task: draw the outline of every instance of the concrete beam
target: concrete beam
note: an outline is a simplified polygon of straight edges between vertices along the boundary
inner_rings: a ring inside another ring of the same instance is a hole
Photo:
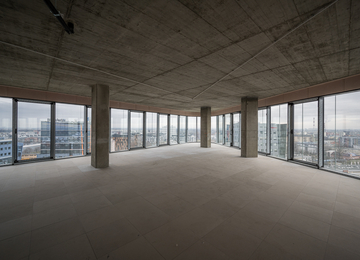
[[[208,148],[212,147],[211,146],[211,107],[201,107],[201,147]]]
[[[97,85],[92,86],[92,110],[91,133],[91,165],[96,168],[105,168],[109,166],[109,129],[110,125],[109,114],[109,86],[97,84]]]
[[[258,157],[258,98],[244,97],[241,100],[241,110],[242,108],[241,115],[241,157]]]

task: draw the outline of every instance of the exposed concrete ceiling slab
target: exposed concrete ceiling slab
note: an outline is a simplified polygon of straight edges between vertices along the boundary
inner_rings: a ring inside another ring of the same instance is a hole
[[[0,37],[0,84],[4,85],[88,96],[92,95],[89,86],[98,83],[110,85],[110,98],[114,100],[197,112],[201,106],[210,106],[214,109],[220,109],[240,104],[241,96],[254,96],[263,98],[360,73],[360,1],[340,0],[333,5],[244,65],[243,64],[300,24],[310,18],[332,2],[328,0],[295,1],[279,0],[214,0],[204,1],[182,0],[177,1],[163,0],[125,0],[121,1],[111,0],[94,1],[78,0],[56,0],[56,7],[64,16],[64,20],[75,23],[75,34],[68,36],[43,1],[6,0],[0,3],[1,32]]]

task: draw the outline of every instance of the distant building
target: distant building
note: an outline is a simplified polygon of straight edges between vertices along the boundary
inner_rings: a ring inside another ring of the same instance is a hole
[[[111,135],[111,151],[115,151],[128,150],[128,135],[126,134],[116,134],[116,133]]]
[[[0,140],[0,165],[3,164],[11,164],[12,162],[12,141],[11,139],[8,139],[4,140]],[[23,147],[23,143],[19,142],[18,141],[17,154],[17,160],[21,160]]]
[[[77,156],[84,155],[84,144],[85,140],[83,127],[84,123],[80,122],[70,122],[64,119],[57,119],[55,123],[55,155],[57,158],[73,156]],[[50,153],[50,127],[51,123],[50,120],[41,122],[41,151],[37,158],[48,157]]]

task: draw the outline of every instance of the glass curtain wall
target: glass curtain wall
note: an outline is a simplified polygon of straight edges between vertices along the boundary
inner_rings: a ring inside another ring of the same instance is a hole
[[[359,104],[360,96],[360,92],[355,92],[353,93],[341,94],[324,98],[324,121],[325,125],[324,134],[324,168],[360,177],[360,109]]]
[[[197,118],[195,117],[188,117],[188,129],[187,138],[187,142],[196,142],[196,134]]]
[[[88,107],[87,110],[87,132],[88,130],[87,135],[87,153],[91,153],[91,115],[92,117],[91,112],[92,111],[90,107]]]
[[[196,136],[196,142],[200,142],[201,140],[201,117],[197,117],[197,121]]]
[[[287,159],[287,124],[288,108],[287,104],[282,105],[271,106],[271,144],[270,142],[271,148],[271,155],[280,158]]]
[[[211,119],[211,142],[216,143],[218,142],[217,137],[217,116],[212,116]]]
[[[267,110],[265,109],[260,109],[262,110],[258,110],[258,151],[266,153],[267,151]]]
[[[159,145],[169,144],[168,143],[168,115],[164,115],[160,114],[159,117]]]
[[[157,113],[146,112],[146,147],[156,147],[157,145]]]
[[[314,101],[312,102],[302,103],[294,105],[294,159],[317,164],[318,162],[318,101]]]
[[[131,118],[131,143],[130,147],[133,148],[138,148],[143,147],[143,112],[133,112],[132,110],[130,114]]]
[[[110,151],[113,152],[119,151],[128,150],[128,110],[116,109],[111,108],[111,138]]]
[[[178,144],[178,139],[177,141],[178,135],[178,116],[176,115],[170,115],[170,144]]]
[[[84,106],[79,105],[61,104],[57,103],[56,106],[55,138],[55,158],[60,158],[84,155],[85,151],[84,146],[85,131],[84,118]]]
[[[218,118],[218,143],[220,144],[224,144],[224,119],[223,115],[219,115]]]
[[[241,114],[239,113],[234,113],[233,116],[233,146],[238,147],[240,147],[241,130],[240,125],[241,127],[241,122],[240,118]]]
[[[13,100],[9,98],[0,98],[0,165],[12,164],[12,151],[13,147],[12,140],[12,104]],[[20,153],[18,157],[17,158],[19,161],[21,158],[21,150]]]
[[[232,133],[231,124],[231,114],[225,114],[224,118],[225,126],[225,145],[227,146],[231,146],[232,144],[232,135],[231,131]]]
[[[179,122],[180,120],[179,131],[179,143],[181,144],[185,143],[186,131],[186,116],[180,116]]]

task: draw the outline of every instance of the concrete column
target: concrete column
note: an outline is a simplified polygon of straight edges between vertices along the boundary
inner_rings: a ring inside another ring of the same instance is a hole
[[[241,100],[241,157],[258,157],[258,98],[244,97]]]
[[[211,107],[201,107],[201,147],[208,148],[212,147],[211,146]]]
[[[101,85],[97,84],[97,85],[92,86],[92,110],[91,133],[91,165],[96,168],[105,168],[109,166],[109,124],[110,126],[109,117],[109,86],[105,85]]]

